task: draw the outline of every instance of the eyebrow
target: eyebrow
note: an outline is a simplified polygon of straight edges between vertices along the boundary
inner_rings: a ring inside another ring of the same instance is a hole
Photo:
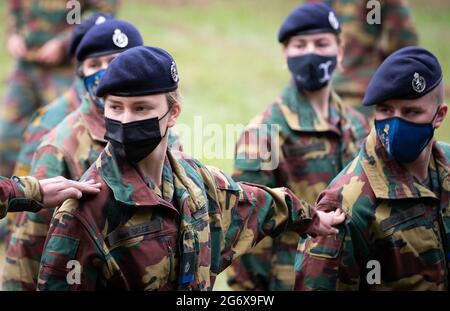
[[[147,100],[135,100],[137,101],[133,101],[129,104],[134,105],[147,105],[156,106],[157,104],[152,101]],[[123,102],[122,101],[109,98],[105,101],[112,103],[113,104],[121,104],[122,106]]]
[[[106,102],[110,102],[116,104],[122,104],[122,102],[117,100],[111,99],[106,99]]]
[[[297,43],[306,41],[307,39],[300,37],[295,37],[291,40],[294,42],[298,42]]]
[[[390,106],[384,103],[379,103],[381,104],[377,104],[376,107],[377,108],[381,108],[379,107],[383,108],[386,108],[390,107]]]
[[[144,104],[149,105],[153,105],[155,104],[151,101],[137,100],[139,101],[135,101],[130,104],[135,105],[140,105]]]
[[[407,106],[400,108],[403,110],[411,109],[416,110],[421,110],[419,111],[425,110],[422,105],[417,105],[419,106]]]

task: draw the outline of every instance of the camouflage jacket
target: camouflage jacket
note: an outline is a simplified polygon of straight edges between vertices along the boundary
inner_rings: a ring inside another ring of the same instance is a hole
[[[356,156],[362,142],[369,130],[364,116],[342,103],[336,94],[332,94],[330,101],[329,118],[326,120],[318,116],[310,103],[290,84],[278,99],[261,115],[253,119],[238,141],[233,176],[235,180],[259,183],[271,187],[288,187],[299,197],[313,204],[320,193],[337,174]],[[294,263],[299,236],[292,232],[286,232],[275,240],[267,238],[248,254],[241,257],[233,266],[234,272],[229,282],[235,289],[292,290],[295,282]],[[265,144],[273,157],[278,157],[279,161],[272,159],[272,163],[279,162],[277,166],[266,170],[267,162],[263,160],[266,156],[260,152]]]
[[[17,159],[14,174],[18,176],[24,176],[29,174],[31,170],[31,164],[33,156],[41,142],[44,136],[63,121],[66,116],[80,106],[82,97],[84,96],[85,90],[83,83],[81,79],[76,79],[72,86],[62,95],[51,103],[38,109],[32,118],[24,134],[24,143]]]
[[[343,71],[337,71],[333,76],[333,86],[339,95],[343,97],[346,103],[358,109],[362,109],[361,102],[370,79],[377,68],[386,57],[393,52],[403,47],[417,44],[418,38],[411,16],[411,11],[406,0],[382,0],[378,1],[380,9],[379,13],[380,23],[369,24],[366,19],[371,17],[372,6],[366,8],[368,0],[325,0],[336,12],[342,24],[342,38],[344,45]],[[355,101],[347,100],[355,96]]]
[[[256,185],[237,183],[216,168],[207,167],[179,152],[167,151],[162,178],[162,189],[152,186],[138,171],[127,163],[119,161],[112,155],[111,148],[107,147],[96,162],[86,173],[83,179],[94,179],[101,182],[103,191],[94,197],[85,197],[79,201],[69,199],[55,212],[41,261],[38,286],[38,290],[88,290],[111,289],[134,290],[212,290],[216,276],[238,256],[244,253],[265,235],[277,235],[287,227],[303,232],[315,214],[306,202],[298,200],[288,189],[271,189]],[[66,276],[69,270],[67,263],[75,259],[82,267],[80,282],[68,284]]]
[[[56,38],[60,38],[67,45],[71,35],[73,24],[69,23],[67,18],[73,16],[67,6],[67,1],[61,0],[8,0],[8,33],[17,33],[24,37],[28,49],[33,50],[40,47],[50,40]],[[114,15],[117,10],[118,6],[118,0],[79,0],[80,8],[80,13],[83,15],[94,12],[102,12]]]
[[[317,209],[332,209],[341,207],[347,215],[347,220],[339,228],[340,232],[337,237],[311,238],[299,245],[299,252],[296,262],[296,290],[448,290],[449,279],[450,205],[450,145],[434,142],[429,169],[430,180],[427,184],[418,182],[411,174],[394,161],[389,158],[375,132],[372,131],[359,154],[318,198]]]
[[[37,179],[29,176],[25,177],[20,177],[14,176],[10,179],[0,176],[0,218],[4,218],[8,211],[12,212],[29,210],[30,211],[38,211],[43,207],[41,203],[42,198],[39,183]]]
[[[48,133],[37,150],[33,159],[31,175],[39,179],[61,176],[72,179],[78,180],[95,160],[106,145],[104,138],[105,131],[103,115],[103,111],[99,109],[84,96],[80,107],[69,115],[55,128]],[[10,243],[7,250],[3,276],[3,288],[7,290],[34,290],[36,286],[39,263],[46,236],[54,209],[44,209],[36,213],[28,212],[17,214]]]
[[[82,175],[96,160],[106,144],[103,110],[98,108],[89,100],[87,96],[83,96],[81,106],[69,115],[54,129],[48,135],[44,136],[42,143],[37,150],[33,159],[32,170],[32,175],[40,179],[62,176],[71,179],[78,180]],[[26,212],[17,215],[10,243],[7,250],[7,256],[3,276],[3,288],[9,290],[34,290],[36,286],[38,273],[38,267],[51,219],[54,209],[45,209],[36,213]],[[169,147],[181,149],[181,144],[173,131],[169,131]]]

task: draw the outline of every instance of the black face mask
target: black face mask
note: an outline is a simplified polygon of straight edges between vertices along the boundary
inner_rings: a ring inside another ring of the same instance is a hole
[[[315,91],[320,89],[327,85],[331,79],[331,76],[337,64],[337,56],[323,56],[312,53],[299,56],[288,57],[287,61],[288,67],[292,74],[295,82],[298,88],[310,91]]]
[[[159,120],[157,117],[143,120],[126,123],[110,119],[105,117],[105,124],[106,130],[105,139],[111,142],[115,155],[122,158],[126,159],[132,163],[136,163],[140,161],[150,154],[160,143],[163,138],[167,134],[168,128],[166,128],[166,132],[161,136],[159,124],[159,121],[166,117],[170,110],[170,108]]]

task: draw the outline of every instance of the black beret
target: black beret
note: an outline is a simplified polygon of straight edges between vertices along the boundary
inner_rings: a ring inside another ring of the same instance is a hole
[[[143,45],[143,39],[138,29],[131,24],[125,21],[116,19],[109,19],[102,23],[94,26],[88,31],[82,39],[76,51],[76,57],[79,62],[81,62],[90,57],[96,57],[109,54],[121,52],[134,47]]]
[[[278,36],[278,41],[281,43],[285,42],[287,39],[295,35],[302,34],[320,33],[327,32],[338,33],[341,31],[339,22],[334,11],[327,5],[323,3],[306,3],[301,5],[292,11],[281,25]]]
[[[96,93],[97,97],[104,97],[107,95],[111,95],[127,97],[132,96],[141,96],[168,92],[176,90],[178,86],[179,77],[175,61],[170,54],[161,48],[146,46],[140,46],[128,50],[122,53],[111,62],[101,80]]]
[[[70,57],[74,57],[78,46],[85,34],[95,25],[101,24],[108,19],[114,18],[110,15],[101,13],[97,13],[82,21],[80,24],[75,27],[70,39],[68,49],[68,53]]]
[[[442,81],[442,71],[438,60],[432,53],[420,47],[415,46],[411,46],[400,49],[388,56],[378,68],[372,77],[367,88],[363,101],[363,106],[369,106],[381,103],[393,99],[415,99],[423,96],[435,88]]]

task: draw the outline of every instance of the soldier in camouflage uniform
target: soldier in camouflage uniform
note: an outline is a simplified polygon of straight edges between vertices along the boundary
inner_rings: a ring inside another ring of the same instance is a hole
[[[23,176],[30,174],[32,158],[43,137],[54,128],[70,113],[78,108],[81,103],[81,99],[86,92],[81,75],[81,71],[77,68],[75,80],[69,89],[51,103],[38,109],[32,117],[28,126],[24,134],[24,142],[21,150],[17,158],[14,171],[14,175]],[[84,20],[78,25],[75,28],[69,43],[69,57],[75,58],[75,53],[81,40],[88,30],[95,25],[102,23],[111,16],[101,13],[97,13],[92,16]]]
[[[14,175],[19,176],[25,176],[30,174],[32,159],[43,137],[60,123],[70,113],[78,108],[81,103],[81,99],[86,91],[80,74],[80,70],[77,70],[75,80],[69,89],[51,103],[38,109],[36,113],[31,117],[30,122],[24,133],[24,142],[17,158],[14,171]],[[84,20],[76,26],[69,43],[69,56],[73,58],[79,43],[84,35],[93,25],[101,23],[111,17],[102,13],[97,13],[92,16]],[[8,221],[8,231],[11,232],[14,226],[17,213],[11,213],[7,215]],[[7,245],[9,242],[9,233],[5,240]]]
[[[373,74],[384,59],[393,52],[403,47],[417,44],[418,37],[412,21],[410,9],[407,0],[380,0],[374,5],[367,7],[369,0],[323,0],[334,9],[342,24],[342,36],[344,44],[344,53],[342,69],[337,71],[333,78],[333,85],[343,101],[368,116],[373,118],[373,108],[361,105],[364,93]],[[380,23],[370,23],[367,21],[376,17],[374,9],[379,8]],[[318,0],[306,0],[310,2],[318,2]]]
[[[55,128],[44,137],[33,158],[31,175],[39,179],[49,178],[60,175],[77,181],[82,175],[97,158],[106,145],[102,103],[92,93],[93,88],[86,81],[103,74],[110,62],[122,51],[143,44],[142,38],[138,30],[132,25],[124,21],[113,19],[109,19],[94,26],[88,31],[79,44],[76,54],[80,69],[86,85],[85,94],[82,98],[81,106],[69,115]],[[37,213],[22,213],[17,216],[10,243],[7,250],[7,256],[3,276],[3,287],[8,290],[34,290],[37,282],[38,266],[45,239],[53,212],[50,208]],[[126,35],[127,45],[122,45],[120,39],[124,39]],[[119,30],[122,36],[112,36]]]
[[[278,234],[287,227],[303,232],[322,234],[337,233],[331,224],[341,221],[341,213],[318,214],[305,202],[298,199],[288,189],[270,189],[263,186],[237,183],[216,168],[206,167],[199,162],[167,147],[167,132],[175,123],[181,108],[177,98],[178,76],[175,61],[166,51],[153,47],[137,47],[123,53],[110,65],[97,90],[97,95],[105,98],[106,137],[110,142],[94,164],[85,174],[83,178],[93,178],[102,183],[104,191],[94,198],[80,201],[68,200],[55,213],[41,261],[38,286],[39,290],[90,290],[111,289],[134,290],[212,290],[216,276],[238,256],[245,252],[264,236]],[[71,260],[76,260],[83,266],[79,284],[67,284],[67,262]]]
[[[343,103],[333,91],[327,81],[312,90],[310,86],[300,84],[293,81],[284,90],[281,96],[260,115],[253,119],[240,138],[237,144],[233,178],[238,181],[256,182],[271,187],[288,187],[298,196],[313,204],[320,193],[328,184],[356,155],[362,141],[368,133],[368,126],[365,117]],[[250,252],[237,260],[228,271],[230,275],[228,283],[235,290],[292,290],[295,282],[294,263],[299,236],[296,232],[287,232],[275,239],[266,238]],[[284,44],[284,50],[288,58],[288,64],[292,69],[292,60],[311,56],[334,55],[340,57],[338,38],[339,29],[338,24],[331,24],[329,16],[333,13],[328,6],[321,4],[306,4],[296,8],[287,18],[280,28],[279,41]],[[266,162],[259,146],[261,141],[267,141],[273,154],[279,154],[279,162],[277,166],[265,168]],[[323,111],[315,100],[318,96],[327,99]],[[304,61],[304,66],[321,66],[312,60]],[[306,73],[293,71],[294,79],[297,73],[306,76]],[[322,77],[323,73],[320,69],[316,78]],[[304,48],[293,51],[297,45]],[[273,125],[277,125],[279,130],[277,134]],[[312,49],[305,42],[315,45]],[[318,63],[326,63],[326,58]],[[324,52],[326,45],[329,51]],[[314,20],[308,17],[313,16]]]
[[[21,146],[21,138],[32,114],[40,107],[47,104],[65,91],[73,81],[73,70],[69,58],[66,53],[73,25],[67,22],[67,16],[69,11],[66,7],[68,1],[58,0],[8,0],[9,20],[7,32],[9,36],[7,43],[8,50],[15,60],[15,67],[8,79],[8,87],[0,109],[0,175],[11,176],[16,158]],[[116,0],[81,0],[81,15],[97,11],[111,13],[115,12],[118,4]]]
[[[441,69],[437,59],[430,52],[418,47],[408,47],[391,54],[375,73],[369,85],[363,103],[367,105],[375,105],[375,127],[369,135],[358,155],[333,181],[329,188],[320,195],[316,208],[326,210],[342,207],[348,217],[340,227],[340,233],[334,238],[321,237],[311,238],[299,244],[299,253],[296,262],[296,290],[449,290],[450,198],[450,145],[432,140],[434,130],[442,124],[448,109],[447,105],[443,104],[444,92]]]

